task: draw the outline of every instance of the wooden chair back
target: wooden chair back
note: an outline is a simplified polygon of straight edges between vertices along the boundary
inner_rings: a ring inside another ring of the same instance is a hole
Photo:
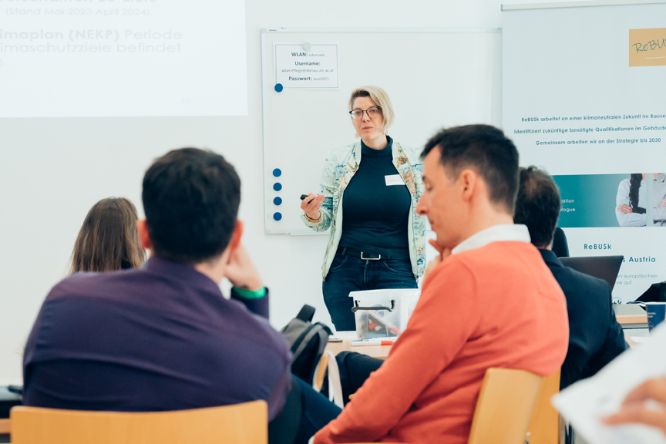
[[[523,444],[537,396],[540,389],[543,378],[528,371],[511,369],[491,368],[486,371],[475,409],[468,444]]]
[[[266,401],[259,400],[239,404],[217,407],[161,412],[108,412],[67,410],[21,406],[11,409],[11,443],[19,444],[165,444],[217,444],[227,442],[241,444],[266,444],[268,440],[268,415]]]
[[[563,437],[561,431],[559,414],[553,406],[551,402],[552,397],[559,392],[560,382],[560,370],[544,378],[536,401],[535,406],[528,428],[528,432],[527,441],[531,444],[559,444]]]

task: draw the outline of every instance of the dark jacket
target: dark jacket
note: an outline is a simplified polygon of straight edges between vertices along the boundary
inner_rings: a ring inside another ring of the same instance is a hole
[[[569,345],[566,357],[562,367],[560,385],[562,389],[579,380],[593,375],[627,348],[622,328],[617,322],[611,300],[611,289],[605,281],[564,266],[552,251],[539,249],[545,262],[564,292],[567,302],[570,331]]]
[[[244,299],[232,290],[232,301],[224,298],[218,285],[193,267],[153,257],[142,268],[108,273],[77,273],[57,284],[44,302],[26,346],[24,357],[24,401],[26,405],[68,409],[132,411],[174,410],[224,405],[259,399],[267,400],[271,419],[281,410],[291,382],[291,357],[286,341],[261,315],[268,316],[268,298]]]

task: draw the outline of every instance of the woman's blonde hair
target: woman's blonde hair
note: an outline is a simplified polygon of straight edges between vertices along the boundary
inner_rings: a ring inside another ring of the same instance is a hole
[[[136,224],[138,217],[135,206],[126,198],[107,198],[99,201],[91,208],[86,216],[76,239],[72,254],[71,272],[87,271],[102,272],[139,267],[145,261],[145,252],[140,244]]]
[[[353,90],[349,100],[349,110],[352,110],[354,100],[359,97],[369,97],[381,109],[385,128],[389,128],[393,122],[394,118],[394,111],[389,97],[385,90],[376,86],[363,86]]]

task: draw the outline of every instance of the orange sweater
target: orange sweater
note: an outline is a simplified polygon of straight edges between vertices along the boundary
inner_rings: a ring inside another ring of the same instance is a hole
[[[395,343],[386,362],[372,374],[338,418],[330,423],[315,436],[315,444],[340,443],[358,441],[397,441],[411,443],[434,443],[463,444],[467,441],[476,401],[485,370],[490,367],[524,369],[545,376],[559,369],[567,352],[568,324],[564,295],[536,249],[529,242],[499,241],[482,247],[458,253],[447,258],[431,272],[424,283],[421,297],[406,330]]]

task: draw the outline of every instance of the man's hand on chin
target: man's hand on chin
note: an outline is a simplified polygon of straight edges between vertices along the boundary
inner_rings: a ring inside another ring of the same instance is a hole
[[[244,246],[241,244],[230,253],[229,259],[225,269],[225,277],[231,282],[233,286],[253,291],[257,291],[263,288],[263,282],[253,262]]]

